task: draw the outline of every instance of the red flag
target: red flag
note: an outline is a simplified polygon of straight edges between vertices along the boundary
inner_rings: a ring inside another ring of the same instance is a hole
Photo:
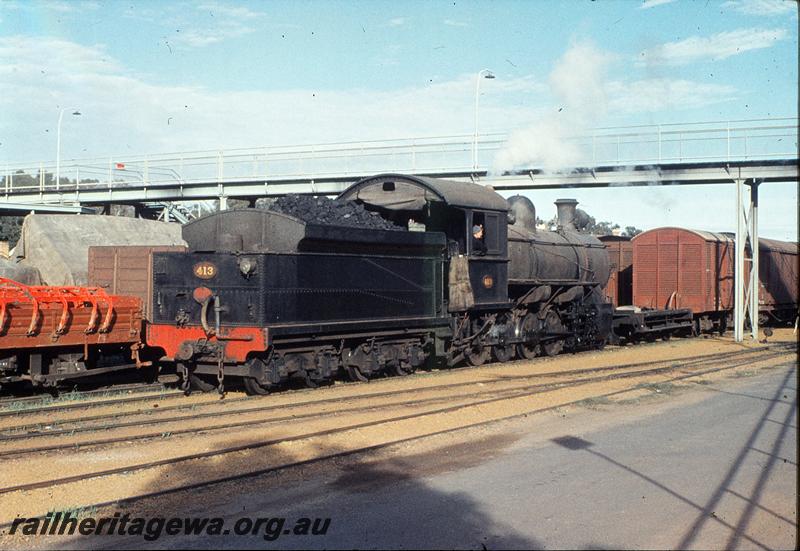
[[[116,169],[125,169],[125,164],[123,163],[116,163]]]

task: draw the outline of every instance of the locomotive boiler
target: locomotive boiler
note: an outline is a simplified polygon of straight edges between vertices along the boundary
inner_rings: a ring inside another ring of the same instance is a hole
[[[609,259],[604,244],[592,235],[579,233],[575,224],[578,213],[576,207],[577,201],[570,199],[560,199],[556,201],[558,226],[557,231],[537,230],[536,226],[530,224],[531,218],[535,219],[535,210],[532,218],[528,213],[532,211],[533,207],[529,199],[521,196],[513,196],[509,200],[512,210],[514,222],[509,229],[508,247],[510,260],[509,277],[515,285],[524,282],[561,282],[566,285],[576,286],[585,285],[593,287],[599,284],[605,285],[610,275]]]

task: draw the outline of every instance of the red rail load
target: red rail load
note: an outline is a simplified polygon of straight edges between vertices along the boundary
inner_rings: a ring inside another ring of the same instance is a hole
[[[53,384],[59,380],[87,375],[88,370],[102,365],[102,357],[110,351],[117,355],[125,354],[130,361],[124,367],[142,366],[139,355],[143,316],[141,298],[111,295],[98,287],[68,287],[28,286],[6,278],[0,278],[0,384],[24,380],[42,384]],[[116,368],[105,368],[100,371],[110,371]]]

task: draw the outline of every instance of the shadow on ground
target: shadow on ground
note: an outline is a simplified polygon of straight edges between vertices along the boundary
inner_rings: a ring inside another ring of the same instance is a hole
[[[170,469],[150,491],[161,495],[103,510],[98,516],[112,515],[116,512],[151,519],[155,517],[221,517],[230,533],[226,535],[165,535],[148,542],[143,535],[77,537],[64,544],[71,548],[278,548],[283,549],[330,548],[367,549],[378,548],[519,549],[542,548],[542,543],[522,535],[487,512],[486,507],[465,493],[440,491],[427,483],[425,477],[476,466],[500,454],[516,438],[505,435],[491,435],[483,439],[450,446],[422,454],[373,458],[366,454],[339,457],[320,462],[311,462],[283,470],[240,476],[242,460],[249,456],[255,459],[251,471],[257,470],[256,463],[275,465],[294,463],[299,459],[293,454],[267,448],[243,452],[234,461],[223,460],[198,464],[184,463]],[[286,519],[282,532],[272,541],[264,537],[267,527],[274,531],[277,522],[262,525],[256,534],[234,535],[234,524],[244,517],[252,519],[281,517]],[[331,519],[325,535],[296,535],[291,532],[301,518]],[[325,447],[315,449],[317,455],[334,456],[345,450]],[[208,485],[201,482],[227,478],[232,480]],[[166,486],[183,488],[177,491],[165,490]]]

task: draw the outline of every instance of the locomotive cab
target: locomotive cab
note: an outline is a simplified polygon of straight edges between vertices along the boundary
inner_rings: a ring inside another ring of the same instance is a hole
[[[507,220],[509,207],[505,200],[491,189],[469,182],[460,182],[396,174],[384,174],[365,179],[355,184],[339,196],[339,200],[354,200],[397,224],[415,228],[422,224],[426,231],[442,232],[447,236],[450,276],[449,311],[461,311],[472,309],[492,309],[508,306],[508,291]],[[475,227],[481,228],[481,237],[475,237]]]

